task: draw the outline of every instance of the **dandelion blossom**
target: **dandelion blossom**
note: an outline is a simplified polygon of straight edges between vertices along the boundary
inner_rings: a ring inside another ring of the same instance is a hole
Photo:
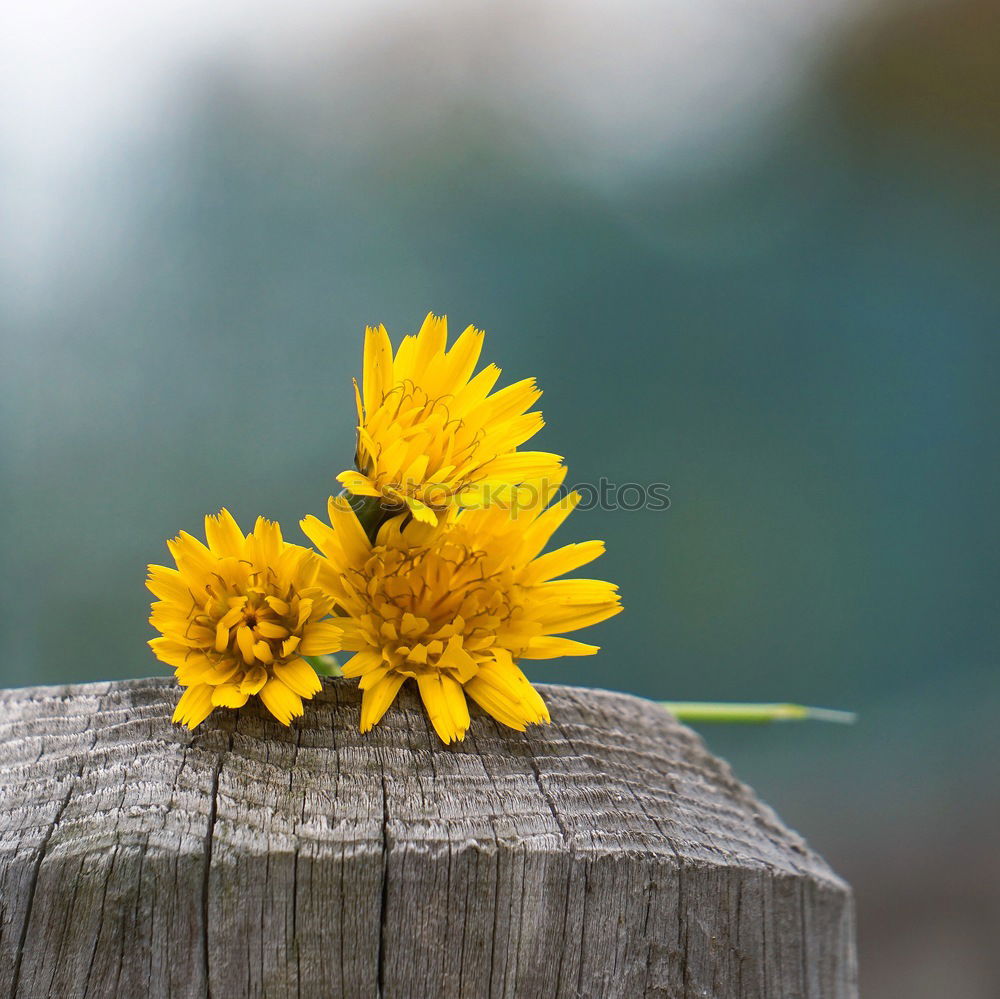
[[[470,722],[467,696],[503,724],[523,732],[527,724],[550,721],[546,706],[517,664],[519,660],[594,654],[598,647],[557,636],[605,620],[622,610],[615,586],[605,581],[557,578],[599,557],[605,548],[600,540],[571,544],[541,556],[540,552],[579,498],[574,494],[546,509],[542,500],[516,513],[496,507],[452,511],[434,526],[400,515],[383,524],[373,544],[346,500],[330,498],[330,526],[311,516],[302,521],[303,529],[325,557],[317,580],[345,616],[337,619],[343,630],[342,648],[355,654],[343,666],[344,676],[359,677],[362,691],[361,731],[370,730],[381,718],[408,677],[415,680],[433,726],[445,743],[463,739]]]
[[[492,363],[474,376],[485,334],[470,325],[447,351],[447,319],[430,314],[418,334],[404,337],[395,355],[384,326],[366,330],[362,389],[354,382],[358,416],[357,470],[343,472],[337,479],[351,494],[381,498],[388,507],[407,507],[416,519],[434,526],[441,513],[457,501],[472,507],[506,502],[511,489],[520,485],[544,482],[559,475],[562,458],[545,452],[515,450],[543,427],[542,413],[530,410],[541,394],[533,379],[526,379],[490,394],[501,373]]]
[[[340,649],[340,629],[328,617],[334,599],[315,584],[321,559],[309,549],[283,541],[279,525],[259,517],[253,532],[245,536],[226,509],[205,519],[207,546],[185,532],[167,544],[178,568],[150,565],[147,586],[158,599],[152,603],[150,622],[162,635],[148,642],[159,659],[173,667],[179,683],[185,688],[172,719],[194,729],[217,707],[239,708],[256,694],[275,718],[286,725],[303,713],[303,699],[310,699],[321,687],[317,674],[301,656],[327,654]]]

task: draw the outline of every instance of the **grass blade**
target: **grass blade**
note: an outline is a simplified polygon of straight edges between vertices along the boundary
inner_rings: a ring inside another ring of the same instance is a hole
[[[718,723],[763,724],[781,721],[798,721],[813,720],[853,725],[858,716],[852,712],[784,703],[668,702],[658,702],[667,710],[681,721],[695,723]]]

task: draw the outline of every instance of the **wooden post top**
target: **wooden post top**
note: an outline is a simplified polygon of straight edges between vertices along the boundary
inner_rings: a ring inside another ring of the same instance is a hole
[[[360,693],[350,680],[329,681],[289,730],[256,706],[215,713],[192,734],[169,723],[179,690],[170,678],[0,691],[0,992],[15,996],[219,996],[548,997],[856,997],[853,910],[849,888],[687,729],[650,701],[604,691],[540,685],[554,724],[517,734],[477,711],[465,742],[445,747],[433,732],[414,692],[406,689],[372,733],[358,733]]]

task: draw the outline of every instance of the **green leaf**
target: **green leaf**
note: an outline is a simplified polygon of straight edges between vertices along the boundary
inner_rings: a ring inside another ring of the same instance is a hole
[[[673,702],[659,702],[667,710],[681,721],[696,723],[721,723],[764,724],[772,722],[813,720],[852,725],[858,717],[852,712],[784,703]]]
[[[335,656],[331,655],[324,655],[322,656],[308,656],[304,657],[317,674],[321,676],[334,677],[342,676],[343,674],[339,663]]]
[[[382,497],[365,496],[353,494],[344,489],[340,495],[346,498],[356,515],[369,540],[374,544],[380,527],[389,519],[405,511],[406,507],[401,505],[395,506],[389,503]]]

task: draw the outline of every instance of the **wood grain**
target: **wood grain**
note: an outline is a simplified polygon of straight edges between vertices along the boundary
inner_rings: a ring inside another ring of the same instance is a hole
[[[465,743],[446,748],[436,739],[413,693],[406,690],[373,733],[359,735],[356,684],[329,681],[296,726],[286,730],[255,706],[214,715],[192,734],[168,721],[179,692],[171,680],[159,679],[0,691],[0,997],[382,997],[386,999],[557,997],[700,999],[851,999],[857,995],[850,889],[688,730],[652,703],[618,693],[541,686],[555,723],[522,736],[477,713]]]

